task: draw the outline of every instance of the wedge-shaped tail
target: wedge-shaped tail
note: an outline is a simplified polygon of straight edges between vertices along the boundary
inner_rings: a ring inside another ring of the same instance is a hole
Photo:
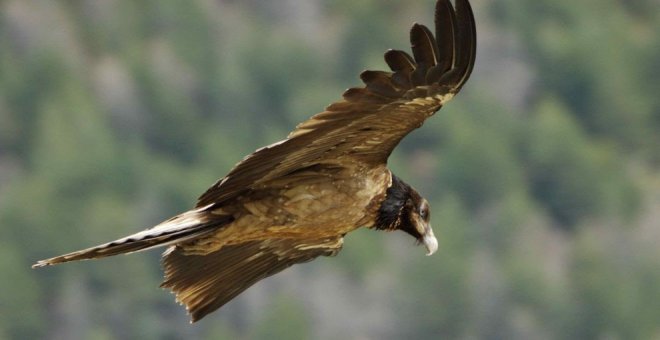
[[[230,221],[230,217],[214,216],[207,213],[202,209],[196,209],[174,217],[154,227],[120,239],[93,247],[73,252],[59,256],[39,261],[31,267],[33,268],[80,260],[94,259],[121,254],[126,254],[163,246],[172,245],[208,235]]]

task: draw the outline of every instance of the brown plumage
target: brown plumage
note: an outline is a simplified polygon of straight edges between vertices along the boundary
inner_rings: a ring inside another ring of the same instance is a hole
[[[134,252],[161,246],[169,246],[163,256],[165,279],[161,286],[173,290],[179,302],[185,304],[194,322],[217,309],[253,284],[294,264],[309,261],[319,256],[333,256],[340,250],[345,234],[361,226],[383,230],[403,230],[426,246],[429,255],[437,249],[437,243],[429,223],[430,215],[428,202],[413,189],[391,173],[386,166],[389,155],[402,138],[420,126],[458,92],[469,77],[475,60],[476,36],[472,11],[467,0],[456,0],[455,10],[449,0],[438,0],[436,7],[436,39],[427,27],[415,23],[410,32],[413,57],[399,49],[385,52],[385,60],[392,71],[365,71],[359,76],[366,86],[346,90],[342,99],[296,127],[286,139],[255,151],[240,162],[223,178],[201,195],[194,209],[172,218],[152,228],[106,244],[37,262],[34,267]]]

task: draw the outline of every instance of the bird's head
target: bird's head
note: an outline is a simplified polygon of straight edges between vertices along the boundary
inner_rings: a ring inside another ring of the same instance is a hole
[[[430,207],[428,201],[422,197],[418,192],[398,178],[392,174],[392,185],[388,188],[385,200],[381,204],[375,226],[378,230],[401,230],[409,234],[415,238],[419,244],[423,244],[427,250],[427,256],[432,254],[438,249],[438,244],[430,224]]]

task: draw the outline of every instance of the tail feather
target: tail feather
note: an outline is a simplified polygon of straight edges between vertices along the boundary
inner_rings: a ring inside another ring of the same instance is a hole
[[[117,240],[107,243],[55,257],[49,259],[41,260],[32,266],[33,268],[80,260],[94,259],[121,254],[126,254],[169,245],[181,243],[196,238],[201,237],[213,232],[220,226],[230,222],[232,217],[212,215],[206,213],[201,209],[189,211],[174,217],[154,227]]]

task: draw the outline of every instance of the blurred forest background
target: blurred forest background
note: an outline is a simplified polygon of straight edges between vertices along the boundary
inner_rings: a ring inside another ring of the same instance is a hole
[[[381,55],[389,48],[409,49],[407,32],[413,22],[432,24],[433,1],[358,0],[308,0],[80,1],[4,0],[0,6],[0,339],[298,339],[431,339],[660,339],[660,13],[658,0],[473,0],[478,30],[478,53],[475,71],[460,95],[402,143],[391,159],[391,168],[431,200],[434,229],[440,243],[440,251],[428,259],[408,235],[360,230],[349,236],[340,255],[296,266],[259,284],[194,326],[171,294],[160,289],[159,251],[32,270],[34,261],[114,239],[150,226],[191,207],[197,196],[253,149],[282,139],[295,125],[337,99],[345,88],[360,85],[358,74],[365,69],[386,69]]]

